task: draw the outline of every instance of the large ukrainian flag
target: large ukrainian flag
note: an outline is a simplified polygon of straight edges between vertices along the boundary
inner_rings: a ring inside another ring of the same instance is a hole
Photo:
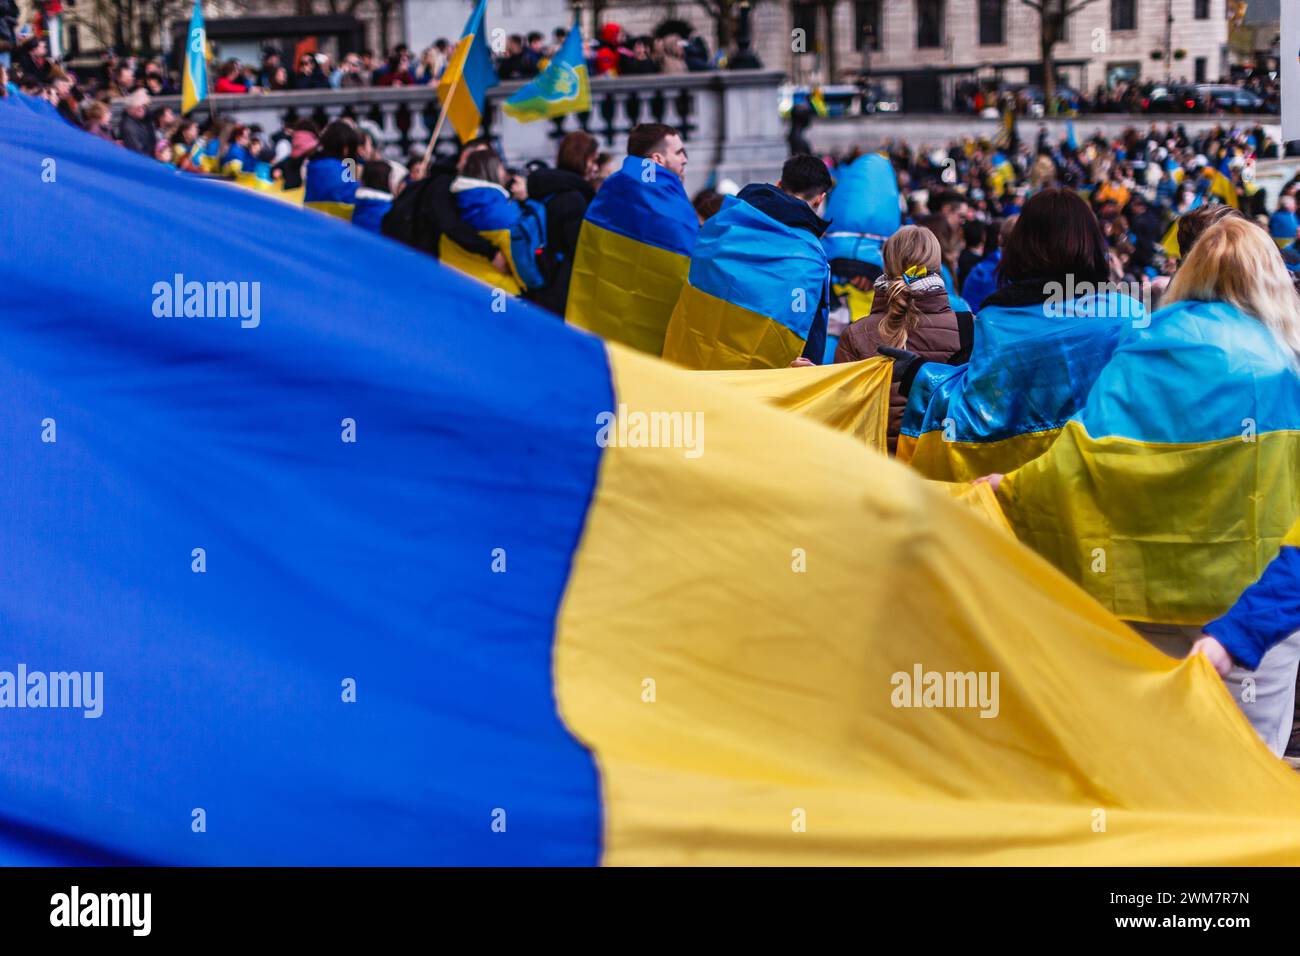
[[[665,337],[662,358],[688,368],[709,370],[783,368],[802,353],[811,325],[828,293],[829,271],[819,238],[807,231],[783,225],[743,199],[728,195],[719,211],[702,225],[692,258],[687,282],[674,308]]]
[[[1204,658],[1175,662],[1152,649],[1016,541],[856,440],[565,327],[522,301],[494,313],[490,290],[413,251],[238,190],[215,188],[66,126],[48,105],[0,99],[0,149],[13,161],[8,208],[21,233],[0,247],[7,320],[0,324],[0,455],[10,507],[0,512],[0,621],[0,863],[307,864],[1175,864],[1294,863],[1300,859],[1300,781],[1257,740]],[[19,665],[28,673],[102,673],[94,708],[12,708]],[[917,671],[1000,677],[987,707],[926,708],[902,690]],[[236,284],[256,327],[208,309],[206,283]],[[168,317],[167,298],[191,281],[203,315]],[[55,157],[69,185],[55,193],[39,180],[42,158]],[[32,270],[31,262],[58,257],[67,268]]]
[[[678,176],[648,159],[628,156],[619,170],[605,181],[588,208],[579,237],[566,308],[566,321],[611,340],[657,356],[663,352],[665,331],[688,274],[699,228],[698,218]]]
[[[1143,307],[1137,301],[1117,292],[1104,292],[1055,302],[1020,306],[987,306],[978,313],[970,362],[956,367],[932,363],[922,366],[911,385],[896,452],[898,460],[909,463],[928,478],[946,481],[969,480],[995,472],[1003,474],[1039,456],[1050,446],[1067,420],[1083,406],[1090,390],[1126,328],[1145,321]]]
[[[478,136],[485,108],[487,90],[497,85],[498,81],[489,48],[485,16],[487,0],[479,0],[464,29],[437,87],[438,98],[462,144]]]
[[[1199,625],[1224,612],[1277,553],[1281,541],[1300,514],[1300,372],[1287,351],[1260,322],[1225,303],[1177,303],[1153,314],[1151,325],[1125,337],[1080,410],[1063,429],[1048,453],[1004,478],[1000,494],[1017,534],[1118,616],[1135,621]]]

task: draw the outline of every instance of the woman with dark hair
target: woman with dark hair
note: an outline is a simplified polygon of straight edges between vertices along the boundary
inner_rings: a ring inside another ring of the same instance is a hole
[[[349,221],[351,220],[360,176],[360,165],[358,159],[363,140],[359,129],[349,120],[339,119],[331,122],[321,134],[318,147],[307,163],[304,178],[304,204],[311,207]]]
[[[1074,191],[1066,188],[1048,188],[1034,195],[1025,205],[1004,246],[998,275],[1003,284],[1027,283],[1037,289],[1047,280],[1057,280],[1073,274],[1076,285],[1081,282],[1104,283],[1109,277],[1106,242],[1100,225],[1088,204]]]
[[[545,257],[549,274],[547,286],[531,292],[528,297],[537,304],[560,316],[564,315],[578,237],[588,205],[594,197],[593,178],[597,172],[598,140],[584,131],[574,131],[565,135],[560,144],[555,168],[540,167],[528,175],[527,186],[529,198],[543,204],[546,210],[547,240]]]
[[[1094,381],[1110,357],[1125,325],[1140,323],[1145,315],[1142,304],[1110,286],[1105,242],[1099,224],[1086,202],[1069,189],[1049,188],[1034,195],[1026,203],[1005,242],[998,269],[1000,288],[984,300],[973,326],[967,363],[956,368],[925,362],[911,353],[883,347],[881,351],[896,359],[895,376],[908,399],[898,445],[898,457],[934,479],[957,481],[1014,469],[1043,453],[1068,419],[1081,408]]]

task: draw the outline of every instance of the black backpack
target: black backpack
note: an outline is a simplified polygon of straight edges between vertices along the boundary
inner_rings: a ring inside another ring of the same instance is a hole
[[[432,207],[433,187],[438,178],[436,174],[412,183],[395,198],[389,210],[381,220],[381,234],[437,258],[440,235]]]

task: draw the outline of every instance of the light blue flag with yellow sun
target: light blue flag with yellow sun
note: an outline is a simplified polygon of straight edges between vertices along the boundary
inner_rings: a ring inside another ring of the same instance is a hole
[[[543,72],[533,80],[522,87],[503,103],[503,109],[509,115],[523,122],[556,117],[575,112],[584,112],[590,110],[590,85],[584,54],[584,47],[579,25],[575,22],[562,45]]]

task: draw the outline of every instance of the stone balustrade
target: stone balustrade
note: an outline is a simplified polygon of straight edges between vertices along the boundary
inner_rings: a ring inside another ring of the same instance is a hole
[[[592,110],[551,120],[522,123],[501,113],[501,103],[523,84],[519,81],[503,83],[489,91],[484,125],[489,134],[498,139],[508,163],[519,166],[533,159],[553,162],[559,137],[581,127],[599,138],[603,148],[621,158],[624,152],[627,132],[639,122],[665,122],[682,131],[690,157],[685,186],[692,193],[714,179],[730,178],[739,183],[776,179],[787,150],[784,124],[778,113],[778,89],[784,78],[779,72],[755,70],[592,79]],[[392,158],[405,161],[413,150],[423,149],[437,118],[439,109],[434,86],[296,91],[212,96],[218,114],[273,131],[292,121],[310,117],[321,124],[342,116],[372,123],[381,131],[384,150]],[[447,123],[440,136],[439,152],[453,152],[454,133]],[[154,103],[179,109],[179,97],[159,97]]]

